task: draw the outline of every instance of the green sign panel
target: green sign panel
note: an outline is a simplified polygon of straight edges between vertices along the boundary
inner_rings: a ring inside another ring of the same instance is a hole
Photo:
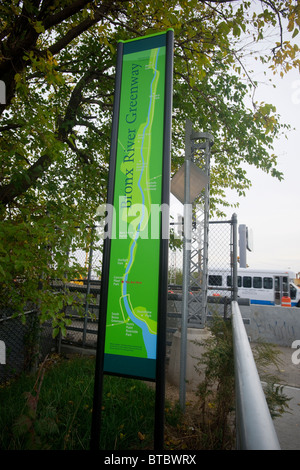
[[[113,202],[113,218],[111,230],[105,333],[104,364],[104,372],[155,379],[157,348],[161,251],[162,207],[164,145],[165,133],[170,134],[170,129],[166,129],[165,109],[167,55],[167,32],[122,43],[122,61],[119,100],[118,119],[115,148]]]

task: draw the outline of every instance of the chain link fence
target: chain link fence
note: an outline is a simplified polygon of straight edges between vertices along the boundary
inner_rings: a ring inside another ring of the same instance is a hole
[[[74,297],[79,296],[82,307],[80,311],[74,309],[72,305],[67,307],[65,313],[66,317],[72,322],[67,328],[67,333],[65,337],[60,337],[59,345],[64,344],[95,348],[97,341],[98,317],[100,297],[103,239],[98,231],[99,226],[92,226],[91,244],[87,245],[85,249],[79,249],[69,254],[70,263],[74,262],[79,263],[83,270],[83,274],[80,279],[75,279],[68,283],[66,287],[68,291],[73,293]]]
[[[211,316],[215,313],[223,313],[224,317],[230,315],[231,311],[231,302],[233,294],[233,234],[233,218],[229,220],[219,221],[212,221],[209,225],[209,237],[208,260],[207,286],[208,304],[209,315]]]
[[[21,315],[16,315],[15,310],[2,302],[0,310],[0,383],[4,383],[24,372],[32,371],[49,353],[56,351],[60,352],[62,343],[72,344],[95,347],[97,330],[97,318],[100,294],[100,283],[102,256],[102,240],[97,235],[97,225],[87,229],[91,230],[90,237],[91,243],[87,242],[87,246],[73,251],[69,251],[65,268],[66,274],[73,265],[80,267],[80,276],[66,281],[54,279],[50,283],[52,296],[63,297],[59,294],[67,294],[72,297],[73,301],[69,300],[57,313],[62,315],[66,324],[66,333],[63,337],[60,333],[54,339],[52,321],[50,320],[41,322],[41,313],[39,307],[31,304]],[[12,290],[17,289],[17,282],[13,283]]]
[[[85,247],[69,253],[68,264],[78,263],[81,267],[81,276],[76,279],[71,279],[66,283],[56,280],[53,284],[53,295],[63,289],[68,291],[73,297],[74,303],[64,307],[64,315],[68,322],[66,329],[66,333],[53,339],[51,321],[40,325],[38,308],[25,313],[26,323],[22,321],[21,317],[14,318],[12,311],[6,309],[0,311],[0,347],[2,344],[2,354],[0,354],[0,381],[5,381],[24,370],[29,370],[37,360],[41,360],[51,351],[60,351],[62,345],[73,345],[88,348],[96,348],[100,297],[100,285],[102,258],[102,238],[97,236],[97,225],[92,230],[91,244]],[[232,221],[209,222],[208,269],[207,277],[208,291],[208,301],[207,320],[217,310],[225,315],[229,313],[231,293]],[[178,248],[169,252],[169,281],[167,323],[167,356],[170,349],[174,332],[181,326],[182,303],[182,284],[183,250]],[[191,290],[190,296],[198,294]],[[3,349],[6,357],[3,360]],[[201,249],[197,255],[201,257]]]
[[[30,310],[16,317],[3,315],[3,311],[0,320],[0,337],[1,341],[0,356],[0,384],[5,383],[23,372],[30,372],[36,369],[37,365],[50,353],[57,350],[57,342],[52,336],[52,327],[50,322],[45,322],[42,326],[39,321],[39,315],[37,310]]]
[[[202,282],[202,276],[207,276],[207,315],[206,319],[208,323],[214,314],[219,314],[225,317],[229,316],[231,312],[232,286],[233,233],[233,218],[229,220],[209,221],[209,228],[208,259],[207,274],[195,271],[195,274],[201,278],[197,280]],[[183,250],[175,249],[177,250],[170,250],[169,257],[169,287],[168,302],[167,325],[167,351],[169,351],[172,343],[172,337],[176,330],[181,328],[182,308],[183,257]],[[198,305],[192,300],[198,295],[197,288],[190,282],[188,327],[200,327],[201,325],[197,323],[194,305]],[[202,255],[202,250],[200,245],[198,253],[194,253],[194,257],[200,259]]]

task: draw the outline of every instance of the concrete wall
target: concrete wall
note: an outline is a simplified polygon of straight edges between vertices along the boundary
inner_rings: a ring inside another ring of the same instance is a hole
[[[292,307],[265,306],[259,305],[253,305],[249,306],[240,306],[241,314],[244,320],[246,330],[251,342],[254,342],[260,339],[269,343],[273,343],[280,346],[291,347],[292,342],[295,340],[300,340],[300,308]]]
[[[247,306],[240,305],[240,309],[248,336],[251,342],[261,341],[290,348],[294,340],[300,340],[300,308],[292,307],[293,308],[284,307],[255,305]],[[187,335],[187,350],[186,391],[196,390],[199,382],[203,380],[203,375],[195,372],[195,367],[199,365],[198,361],[201,356],[203,349],[198,343],[206,339],[210,334],[206,328],[200,329],[188,328]],[[169,355],[169,362],[167,374],[168,380],[173,385],[179,386],[180,376],[180,352],[181,342],[180,321],[179,317],[174,317],[172,326],[178,328],[173,337]],[[224,305],[214,305],[210,304],[208,309],[210,318],[214,314],[219,314],[223,316],[224,309]],[[172,306],[173,312],[181,312],[181,302],[175,302]]]
[[[294,307],[267,306],[259,305],[254,305],[246,306],[240,305],[240,309],[248,336],[252,342],[260,340],[286,347],[291,347],[292,342],[296,340],[300,340],[300,308]],[[224,305],[208,304],[208,315],[210,316],[217,313],[224,316]],[[168,301],[168,312],[181,313],[181,301]],[[176,329],[181,327],[181,318],[168,318],[168,325]],[[228,316],[230,316],[230,306],[228,309]]]
[[[202,329],[187,328],[186,367],[186,390],[189,391],[197,390],[198,384],[203,381],[204,377],[203,370],[204,372],[205,367],[199,363],[200,358],[205,350],[205,348],[201,343],[211,337],[211,333],[206,328]],[[168,382],[176,386],[180,386],[180,362],[181,340],[181,330],[179,329],[174,333],[171,349],[167,373]]]

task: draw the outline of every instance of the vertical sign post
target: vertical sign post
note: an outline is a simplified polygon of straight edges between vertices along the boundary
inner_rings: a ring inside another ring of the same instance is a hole
[[[114,108],[112,130],[107,205],[108,225],[104,245],[99,318],[99,324],[91,437],[91,449],[98,449],[100,436],[101,402],[103,377],[104,373],[156,381],[155,430],[155,447],[163,447],[164,372],[165,362],[165,338],[168,278],[168,250],[170,174],[171,128],[173,60],[173,30],[162,33],[119,43],[118,48]]]

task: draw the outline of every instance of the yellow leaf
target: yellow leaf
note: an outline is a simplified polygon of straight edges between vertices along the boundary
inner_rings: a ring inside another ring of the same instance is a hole
[[[145,439],[145,435],[140,432],[138,432],[138,437],[140,441],[143,441]]]

